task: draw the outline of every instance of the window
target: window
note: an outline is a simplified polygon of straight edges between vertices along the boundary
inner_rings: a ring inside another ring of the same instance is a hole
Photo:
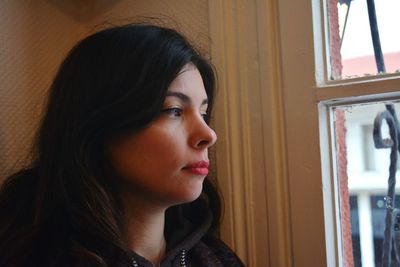
[[[330,167],[333,173],[324,175],[329,178],[329,193],[325,192],[331,199],[325,198],[325,214],[330,212],[334,219],[325,221],[326,230],[330,227],[329,222],[334,224],[332,231],[336,233],[333,237],[336,241],[337,254],[328,256],[328,261],[336,262],[341,266],[381,266],[383,260],[383,232],[386,226],[385,221],[387,198],[390,150],[376,150],[372,141],[373,123],[377,112],[385,110],[385,104],[390,103],[395,105],[399,111],[398,97],[384,97],[388,92],[381,88],[388,85],[384,78],[390,72],[397,72],[399,63],[395,59],[400,48],[394,28],[400,24],[390,10],[398,4],[390,1],[374,0],[363,1],[359,0],[344,1],[328,0],[319,4],[327,6],[321,17],[327,17],[325,27],[329,33],[327,37],[321,39],[328,52],[327,66],[328,74],[325,79],[320,80],[320,87],[316,90],[326,90],[328,85],[331,92],[342,90],[337,96],[320,102],[320,114],[328,114],[328,124],[320,124],[321,128],[327,127],[332,132],[330,146],[332,157],[323,159],[332,161]],[[359,89],[356,94],[347,92],[356,85]],[[384,135],[388,136],[388,129],[385,122],[382,127]],[[379,38],[379,33],[384,33],[385,46]],[[332,84],[331,80],[350,79]],[[321,134],[321,142],[325,142],[327,135]],[[375,91],[371,96],[368,87]],[[399,76],[391,76],[396,82]],[[379,28],[378,24],[388,26]],[[321,149],[321,154],[327,153]]]
[[[314,1],[300,0],[295,2],[288,0],[280,0],[280,21],[283,95],[285,108],[285,127],[288,158],[288,188],[290,197],[291,235],[294,262],[299,266],[345,266],[347,257],[342,240],[340,191],[338,180],[338,167],[336,159],[334,137],[334,111],[339,108],[345,108],[349,111],[367,104],[400,100],[400,82],[398,74],[370,75],[360,75],[348,77],[335,76],[331,64],[332,52],[329,39],[330,35],[328,9],[329,1],[312,0]],[[350,223],[357,221],[358,210],[366,203],[370,206],[372,202],[362,202],[350,190],[348,205]],[[364,157],[362,149],[357,168],[363,172],[368,172],[379,166],[372,154]],[[355,141],[368,146],[359,146],[365,150],[370,150],[365,134],[370,128],[370,122],[361,122],[358,127],[358,136]],[[353,255],[361,254],[361,248],[357,249],[357,236],[353,235]],[[360,223],[362,219],[358,217],[358,233],[364,232]],[[355,158],[349,156],[348,160],[351,161]],[[338,7],[338,0],[333,5]],[[353,233],[357,233],[356,226]]]

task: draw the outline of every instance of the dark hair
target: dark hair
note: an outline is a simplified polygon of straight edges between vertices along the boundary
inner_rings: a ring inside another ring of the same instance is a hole
[[[161,111],[168,87],[185,65],[191,63],[198,69],[202,77],[209,101],[209,113],[212,107],[215,79],[212,67],[189,43],[182,35],[172,29],[143,24],[119,26],[100,31],[82,40],[71,50],[61,66],[51,86],[47,108],[36,138],[35,157],[31,168],[20,172],[8,178],[0,190],[0,266],[17,266],[36,258],[40,262],[38,255],[54,253],[50,260],[63,262],[67,265],[71,259],[78,263],[86,260],[97,266],[124,266],[126,251],[121,236],[122,218],[119,200],[112,179],[108,179],[109,165],[105,151],[110,138],[116,135],[138,131],[150,123]],[[220,198],[211,180],[207,177],[202,188],[213,214],[213,223],[209,235],[214,234],[220,219]],[[167,224],[171,218],[179,218],[178,213],[190,220],[196,220],[193,210],[201,206],[197,201],[168,209]],[[70,252],[70,259],[61,259],[65,248]],[[51,251],[40,252],[41,244]],[[46,266],[51,262],[40,263]]]

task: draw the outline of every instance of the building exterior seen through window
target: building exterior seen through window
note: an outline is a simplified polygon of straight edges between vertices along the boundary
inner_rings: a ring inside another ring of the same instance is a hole
[[[339,261],[345,266],[367,267],[400,266],[400,259],[396,259],[393,249],[395,245],[390,242],[391,247],[388,253],[388,233],[384,231],[388,224],[385,220],[388,207],[400,208],[400,180],[397,184],[392,195],[394,199],[388,196],[388,184],[391,149],[376,149],[373,138],[374,121],[378,113],[386,110],[386,105],[393,105],[397,116],[400,117],[400,101],[392,98],[388,101],[382,101],[382,97],[376,94],[376,101],[373,96],[361,104],[350,97],[342,96],[349,103],[354,103],[330,107],[333,131],[332,138],[333,158],[336,205],[336,219],[338,234]],[[333,80],[341,80],[343,88],[350,86],[354,78],[361,84],[372,80],[377,81],[384,75],[395,78],[400,71],[400,36],[398,32],[400,25],[400,0],[325,0],[326,10],[325,18],[326,26],[326,46],[328,53],[326,82]],[[385,139],[390,138],[388,125],[384,119],[380,128]],[[386,85],[383,80],[375,83],[377,86]],[[388,218],[393,217],[394,209],[389,209],[391,214]],[[393,264],[387,265],[387,260]],[[397,161],[397,170],[400,165]],[[395,177],[400,177],[396,172]]]
[[[340,200],[341,240],[343,252],[344,262],[352,261],[350,266],[376,267],[382,266],[382,257],[387,199],[390,158],[391,149],[375,149],[373,138],[374,120],[378,113],[385,110],[387,102],[383,103],[374,103],[336,107],[332,109],[335,117],[335,130],[336,156],[338,172],[338,196]],[[400,208],[400,181],[398,181],[395,188],[396,196],[393,208]],[[384,121],[381,128],[383,138],[390,138],[388,124]],[[392,102],[398,117],[400,114],[400,102]],[[397,161],[397,170],[400,165]],[[346,232],[352,234],[346,236]]]
[[[400,1],[396,0],[329,0],[328,10],[329,14],[330,60],[331,64],[330,79],[344,79],[374,75],[400,72],[400,36],[398,33],[400,25],[400,18],[399,14],[400,6]]]

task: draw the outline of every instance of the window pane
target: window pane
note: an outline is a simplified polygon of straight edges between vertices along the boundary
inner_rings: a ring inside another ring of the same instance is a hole
[[[339,240],[343,249],[343,261],[346,266],[381,266],[383,249],[383,245],[387,199],[390,158],[391,149],[376,149],[373,140],[374,120],[378,113],[386,110],[386,104],[393,104],[398,117],[400,113],[400,102],[392,102],[390,103],[374,103],[358,105],[334,107],[332,110],[334,118],[336,159],[338,188],[337,196],[339,197],[340,212],[338,216],[340,221],[341,233]],[[390,138],[388,125],[384,120],[381,127],[383,138]],[[400,195],[394,201],[394,208],[400,208]],[[400,194],[399,181],[396,185],[395,193]]]
[[[327,0],[328,4],[329,37],[330,63],[330,79],[342,79],[373,75],[380,73],[392,73],[400,71],[400,36],[397,31],[400,26],[400,18],[399,14],[400,6],[400,1],[396,0]],[[371,26],[376,25],[376,31],[371,31]]]

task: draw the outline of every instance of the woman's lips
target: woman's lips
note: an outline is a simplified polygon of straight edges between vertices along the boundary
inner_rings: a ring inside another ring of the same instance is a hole
[[[197,162],[189,164],[183,168],[183,169],[188,171],[194,174],[201,175],[207,175],[209,171],[208,169],[209,163],[206,161],[200,161],[198,162]]]

